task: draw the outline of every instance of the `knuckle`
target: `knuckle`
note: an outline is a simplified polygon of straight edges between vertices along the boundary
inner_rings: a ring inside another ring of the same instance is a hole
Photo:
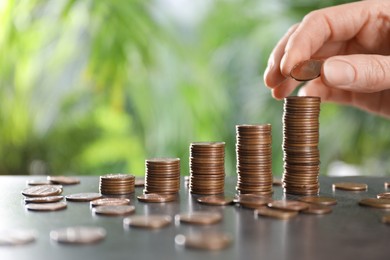
[[[390,64],[385,62],[379,57],[373,56],[369,61],[369,63],[367,67],[365,75],[367,84],[367,89],[370,90],[374,91],[378,91],[378,87],[381,87],[386,80],[386,72],[390,70]]]

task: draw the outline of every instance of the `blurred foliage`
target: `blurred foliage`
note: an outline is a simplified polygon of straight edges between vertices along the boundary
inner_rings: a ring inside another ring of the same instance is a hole
[[[273,166],[276,176],[282,173],[281,131],[282,103],[274,100],[262,82],[262,75],[270,52],[275,44],[288,28],[312,10],[345,2],[341,0],[281,0],[277,1],[249,0],[183,1],[177,13],[178,2],[163,0],[56,0],[2,0],[0,4],[0,126],[0,174],[86,174],[97,175],[109,172],[128,172],[143,175],[145,157],[180,157],[182,161],[182,174],[188,174],[188,143],[195,141],[226,141],[227,174],[235,174],[235,125],[243,123],[271,123],[273,127]],[[367,170],[365,175],[381,175],[390,173],[387,160],[389,154],[388,121],[351,108],[323,104],[321,118],[321,148],[322,170],[324,175],[330,162],[340,160],[359,165]]]

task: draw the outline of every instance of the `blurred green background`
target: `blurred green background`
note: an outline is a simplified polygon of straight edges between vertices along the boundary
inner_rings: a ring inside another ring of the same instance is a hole
[[[312,10],[341,3],[347,1],[313,0],[185,0],[19,0],[1,0],[0,8],[0,174],[7,175],[32,174],[97,175],[113,172],[127,172],[139,175],[144,175],[144,159],[154,157],[180,157],[182,161],[182,175],[188,174],[189,143],[195,141],[226,141],[226,174],[235,174],[235,125],[245,123],[271,123],[273,127],[273,170],[276,176],[282,173],[281,127],[282,102],[273,100],[268,89],[263,84],[262,75],[272,48],[289,27],[302,19],[304,15]],[[390,141],[388,121],[352,108],[328,104],[323,104],[321,114],[321,175],[330,172],[343,174],[343,163],[356,166],[357,172],[366,175],[385,175],[390,173],[389,166]]]

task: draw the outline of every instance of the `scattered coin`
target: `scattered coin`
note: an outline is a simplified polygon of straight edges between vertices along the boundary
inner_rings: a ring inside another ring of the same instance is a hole
[[[48,180],[28,180],[27,183],[27,185],[33,186],[42,185],[50,185],[53,183]]]
[[[389,188],[390,186],[390,182],[384,182],[384,185],[385,189]]]
[[[114,216],[129,215],[134,213],[135,212],[135,208],[134,206],[126,205],[118,205],[114,206],[108,205],[110,206],[98,206],[92,209],[95,214],[101,215]]]
[[[326,206],[333,205],[337,204],[337,200],[333,198],[325,197],[316,197],[312,196],[314,197],[302,197],[297,199],[299,200],[308,203],[323,205],[328,205]]]
[[[274,177],[273,179],[273,183],[271,183],[275,186],[282,186],[282,180],[279,178]]]
[[[200,203],[208,205],[212,205],[219,206],[228,205],[232,203],[233,202],[233,198],[222,196],[224,195],[210,195],[208,196],[200,197],[196,200]]]
[[[289,200],[277,200],[269,203],[268,202],[268,207],[276,209],[284,210],[289,211],[301,211],[307,209],[309,206],[310,205],[304,202]]]
[[[24,199],[25,203],[51,203],[61,201],[63,198],[63,196],[48,196],[46,197],[32,197],[26,198]]]
[[[359,205],[373,207],[378,208],[389,209],[390,207],[390,199],[383,199],[371,198],[367,198],[359,201]]]
[[[80,179],[76,178],[77,177],[63,176],[48,176],[47,179],[52,183],[56,184],[69,185],[78,184],[80,183]]]
[[[135,181],[135,187],[144,187],[145,183],[145,179],[143,178],[136,178]]]
[[[76,193],[78,194],[74,194],[68,195],[66,196],[66,200],[76,202],[87,202],[95,200],[100,198],[103,196],[99,193]]]
[[[129,205],[130,203],[130,199],[124,198],[103,198],[99,199],[93,200],[89,203],[92,207],[101,206],[114,206],[125,205]]]
[[[336,189],[350,191],[363,191],[367,190],[368,186],[367,184],[361,183],[343,182],[339,183],[334,183],[332,186],[333,189]]]
[[[96,243],[102,240],[106,237],[106,229],[99,227],[89,227],[78,226],[74,227],[69,227],[61,229],[50,231],[50,238],[55,241],[60,243],[71,244],[91,244]]]
[[[216,251],[214,250],[221,250],[230,246],[233,240],[231,236],[224,233],[217,233],[205,232],[203,233],[192,234],[184,235],[180,234],[175,236],[175,243],[178,245],[196,249]]]
[[[24,229],[8,229],[6,230],[1,230],[0,233],[0,246],[15,246],[28,244],[34,242],[36,239],[36,231],[32,230]]]
[[[219,213],[213,212],[203,212],[197,211],[199,212],[185,213],[179,214],[175,216],[175,220],[180,222],[183,223],[189,224],[204,225],[208,225],[217,223],[221,221],[223,216]]]
[[[234,202],[239,204],[239,205],[244,207],[253,209],[257,208],[262,207],[273,201],[271,197],[255,195],[253,194],[240,194],[234,198]]]
[[[67,205],[65,202],[58,202],[54,203],[30,203],[25,206],[28,210],[35,211],[56,211],[64,209],[68,206]]]
[[[287,211],[263,207],[264,208],[259,208],[255,210],[255,214],[261,216],[287,220],[288,219],[292,218],[298,215],[298,212],[294,211]]]
[[[316,78],[320,76],[321,72],[322,66],[324,62],[325,61],[321,60],[309,59],[311,60],[306,60],[299,63],[294,66],[290,73],[291,77],[298,81],[308,81]]]
[[[320,205],[316,204],[312,204],[306,209],[302,211],[302,213],[309,214],[314,214],[318,215],[327,214],[332,212],[332,208],[328,206]]]
[[[390,215],[387,215],[383,216],[381,220],[382,220],[382,222],[386,224],[390,224]]]
[[[35,186],[29,187],[23,190],[22,193],[24,196],[31,197],[44,197],[58,195],[62,193],[62,186],[56,185],[37,185],[39,186]]]
[[[152,194],[145,194],[138,196],[137,197],[139,201],[149,203],[156,203],[171,202],[176,200],[176,195],[170,195],[156,194],[150,193]]]
[[[108,175],[100,176],[100,185],[99,189],[101,193],[101,194],[108,195],[124,195],[133,193],[135,189],[135,176],[130,174],[106,174]]]
[[[386,193],[381,193],[377,195],[377,198],[380,199],[390,199],[390,192],[384,192]]]
[[[139,228],[153,229],[157,229],[162,228],[170,224],[172,220],[170,216],[168,215],[151,215],[145,216],[137,215],[139,216],[134,216],[126,218],[123,221],[125,227],[129,227],[127,226]]]

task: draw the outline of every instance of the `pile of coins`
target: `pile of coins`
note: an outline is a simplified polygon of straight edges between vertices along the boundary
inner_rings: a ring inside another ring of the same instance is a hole
[[[224,166],[225,146],[225,142],[196,142],[190,144],[190,179],[189,188],[191,193],[196,194],[207,195],[220,194],[224,192],[224,188],[225,170]]]
[[[285,193],[300,195],[314,195],[319,193],[319,184],[318,180],[320,167],[320,155],[318,147],[319,137],[319,127],[320,97],[301,97],[293,96],[285,98],[283,120],[283,142],[284,162],[283,185]]]
[[[266,124],[262,125],[236,125],[236,146],[237,168],[237,173],[238,177],[236,190],[241,194],[254,194],[265,195],[272,194],[272,186],[273,182],[272,171],[272,145],[271,124]]]
[[[153,159],[149,159],[145,161],[145,165],[146,169],[145,178],[144,193],[147,194],[153,193],[169,195],[170,194],[175,194],[179,191],[180,187],[180,158],[155,158]]]
[[[135,186],[135,176],[130,174],[106,174],[108,175],[100,176],[100,193],[104,195],[124,195],[129,194],[134,192]]]

